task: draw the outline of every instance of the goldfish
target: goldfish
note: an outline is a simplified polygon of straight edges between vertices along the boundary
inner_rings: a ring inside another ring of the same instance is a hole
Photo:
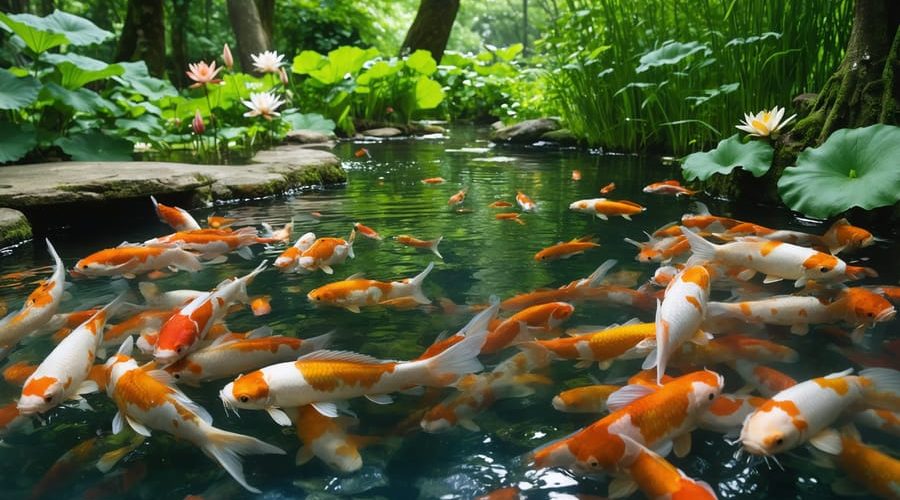
[[[354,152],[354,156],[357,158],[363,158],[361,157],[371,158],[370,151],[366,148],[362,147],[360,148]]]
[[[261,492],[247,483],[244,477],[240,456],[251,454],[285,454],[283,450],[252,437],[225,431],[212,426],[212,419],[207,411],[195,403],[169,382],[173,379],[164,371],[147,371],[141,368],[131,356],[132,343],[130,338],[124,342],[118,353],[105,362],[108,378],[107,393],[119,410],[113,421],[113,434],[119,434],[127,423],[139,435],[149,437],[152,429],[163,431],[198,446],[205,454],[215,461],[244,488],[255,493]]]
[[[265,410],[279,425],[290,425],[290,420],[282,409],[310,404],[325,416],[337,416],[336,402],[362,396],[378,404],[391,403],[390,393],[416,386],[441,387],[453,384],[463,375],[481,370],[481,364],[477,359],[486,331],[471,332],[462,341],[433,357],[414,361],[387,361],[352,352],[320,350],[301,357],[295,361],[275,364],[240,376],[225,386],[218,395],[227,408]]]
[[[607,411],[606,402],[610,395],[623,387],[618,385],[598,384],[585,386],[578,387],[561,392],[552,399],[552,406],[559,411],[569,413],[601,413]]]
[[[155,197],[151,196],[150,198],[158,217],[160,221],[170,226],[176,231],[187,231],[200,229],[199,225],[193,217],[185,210],[181,208],[172,206],[172,207],[158,203]]]
[[[836,254],[846,250],[852,251],[870,246],[874,244],[876,240],[872,233],[862,228],[851,225],[846,218],[841,218],[832,225],[821,238],[825,246],[829,248],[832,253]]]
[[[353,225],[355,230],[364,236],[371,239],[379,240],[379,241],[383,240],[382,236],[378,232],[373,229],[358,222],[354,222]]]
[[[521,214],[517,213],[499,213],[495,215],[495,220],[508,220],[513,221],[521,225],[525,225],[525,221],[523,221],[520,217]]]
[[[358,449],[375,441],[376,438],[347,434],[347,427],[356,421],[347,417],[330,418],[320,413],[310,405],[303,405],[292,411],[291,415],[301,446],[296,455],[296,465],[301,465],[306,463],[314,457],[317,457],[333,469],[342,473],[350,473],[358,470],[364,465]]]
[[[623,459],[620,464],[627,475],[618,477],[610,484],[610,494],[613,498],[629,495],[637,489],[641,490],[647,498],[655,500],[685,499],[696,500],[714,500],[718,497],[707,483],[690,478],[682,471],[670,463],[666,459],[639,443],[629,436],[622,434],[621,438],[624,443]]]
[[[304,270],[298,263],[300,256],[313,245],[316,240],[316,236],[313,232],[308,232],[303,235],[290,247],[281,253],[274,262],[274,266],[283,272],[295,272]]]
[[[60,258],[49,240],[45,240],[49,252],[55,263],[52,275],[48,280],[42,281],[38,287],[29,295],[21,309],[0,319],[0,347],[12,348],[23,338],[41,328],[51,321],[58,309],[64,293],[65,279],[65,268]]]
[[[717,262],[729,265],[747,267],[751,272],[743,277],[748,280],[756,271],[766,275],[764,283],[776,282],[784,279],[795,280],[795,287],[804,286],[808,280],[825,281],[837,281],[844,277],[846,270],[846,263],[835,256],[807,248],[783,242],[754,239],[746,239],[721,245],[716,245],[683,227],[682,232],[688,239],[694,256],[699,260],[709,262]]]
[[[254,316],[261,316],[266,315],[271,313],[272,309],[270,302],[271,298],[269,295],[257,297],[251,300],[250,306]]]
[[[118,346],[125,338],[136,334],[141,335],[148,332],[156,333],[167,320],[178,311],[174,308],[169,309],[150,309],[141,311],[114,325],[109,325],[103,336],[102,346]]]
[[[569,209],[578,212],[590,214],[606,221],[611,216],[620,216],[627,220],[631,220],[631,216],[638,214],[646,210],[646,208],[636,203],[626,200],[609,200],[605,198],[597,198],[576,201],[570,204]]]
[[[525,193],[518,191],[515,199],[517,203],[523,212],[533,212],[537,210],[537,204],[529,197]]]
[[[465,200],[466,194],[466,189],[462,189],[450,197],[448,201],[448,205],[452,206],[456,206],[460,204]]]
[[[876,403],[882,399],[880,392],[888,393],[895,398],[900,384],[900,371],[880,368],[862,370],[858,376],[851,375],[852,369],[801,382],[778,393],[747,417],[741,430],[740,439],[743,449],[754,455],[770,456],[788,451],[807,442],[823,452],[838,450],[840,445],[836,431],[828,428],[849,408],[865,403]]]
[[[407,297],[411,297],[421,304],[428,304],[432,302],[423,294],[422,285],[425,279],[435,266],[432,262],[418,275],[413,278],[401,281],[385,282],[353,277],[349,279],[328,284],[310,291],[307,295],[310,302],[341,307],[356,313],[360,312],[360,306],[375,305],[383,301]]]
[[[755,411],[766,402],[767,398],[747,395],[722,394],[714,400],[705,413],[700,416],[698,423],[699,428],[736,437],[741,428],[743,423],[747,416]]]
[[[833,446],[820,455],[825,457],[823,466],[836,467],[847,474],[847,478],[839,478],[832,483],[832,489],[835,493],[844,496],[861,495],[860,486],[876,497],[887,499],[896,499],[900,490],[900,460],[862,443],[859,433],[853,425],[847,425],[840,432],[834,431]]]
[[[145,241],[144,245],[151,247],[176,247],[199,253],[204,259],[213,259],[219,256],[233,251],[243,258],[249,260],[253,255],[250,245],[267,241],[260,238],[256,229],[252,227],[244,227],[235,231],[228,229],[207,229],[179,232]]]
[[[680,272],[667,286],[664,298],[657,306],[656,317],[656,349],[648,355],[642,367],[644,369],[657,367],[657,382],[659,383],[665,371],[669,359],[683,343],[692,338],[696,343],[707,343],[706,333],[698,331],[705,317],[709,292],[709,272],[702,266],[691,266]]]
[[[204,339],[213,324],[224,317],[230,305],[237,301],[244,303],[249,301],[246,286],[267,267],[265,260],[253,271],[242,278],[233,278],[223,281],[213,290],[196,298],[171,317],[162,325],[153,354],[154,360],[163,365],[169,364],[182,358],[194,349],[199,341]]]
[[[203,265],[194,253],[178,248],[137,246],[132,244],[124,244],[124,246],[102,250],[94,253],[78,261],[72,271],[72,275],[79,276],[95,277],[106,276],[122,276],[128,278],[132,278],[137,275],[166,268],[196,272],[202,269]]]
[[[488,208],[508,208],[513,206],[512,204],[506,201],[500,200],[492,202],[489,206],[488,204]]]
[[[666,180],[664,181],[654,182],[644,187],[642,191],[645,193],[656,194],[682,196],[692,196],[698,193],[699,191],[690,190],[682,186],[678,180]]]
[[[568,436],[545,445],[529,454],[529,462],[534,467],[564,467],[578,472],[591,473],[605,472],[614,473],[623,471],[626,447],[622,436],[627,436],[644,445],[658,449],[667,448],[675,440],[676,455],[682,456],[688,452],[690,447],[689,433],[694,429],[700,416],[721,392],[724,381],[720,374],[706,370],[687,374],[672,380],[656,390],[642,386],[630,385],[613,394],[607,403],[612,413],[590,425]]]
[[[25,381],[17,407],[21,415],[32,415],[45,412],[70,399],[80,400],[82,394],[99,391],[97,383],[88,379],[97,351],[100,347],[103,331],[107,318],[120,304],[122,298],[117,298],[90,318],[59,343],[43,360],[35,371]]]
[[[611,182],[599,189],[600,194],[608,194],[615,190],[617,185],[613,182]]]
[[[571,172],[571,179],[574,181],[579,181],[582,179],[582,175],[580,171],[576,169]]]
[[[407,235],[399,235],[394,238],[399,244],[423,250],[429,251],[437,256],[438,258],[443,260],[442,256],[438,250],[438,246],[443,239],[443,235],[433,240],[423,240]]]
[[[548,261],[562,259],[566,259],[576,255],[580,255],[589,249],[601,246],[594,242],[591,236],[586,237],[578,238],[565,242],[561,242],[549,247],[543,249],[535,254],[534,259],[537,261]]]
[[[332,333],[306,339],[302,339],[277,335],[272,337],[270,328],[262,327],[243,337],[233,338],[229,336],[220,337],[207,346],[199,349],[163,369],[169,373],[180,383],[198,385],[202,382],[235,376],[241,373],[249,372],[269,365],[296,359],[300,356],[325,348],[331,341]]]
[[[753,388],[765,397],[771,397],[786,389],[797,385],[797,381],[788,375],[776,369],[749,361],[745,360],[738,360],[731,363],[732,368],[747,382],[748,386]]]
[[[420,181],[424,184],[441,184],[446,182],[446,180],[441,177],[434,177],[430,178],[423,179]]]
[[[348,258],[355,258],[352,246],[355,239],[355,230],[351,230],[351,234],[347,240],[340,238],[324,237],[315,239],[312,244],[297,257],[295,266],[306,272],[313,272],[319,269],[327,274],[333,274],[333,270],[332,266],[342,264]]]
[[[690,244],[685,236],[680,235],[678,236],[667,236],[660,238],[652,235],[649,241],[642,243],[625,237],[626,242],[635,246],[639,249],[639,253],[635,258],[637,261],[646,263],[653,262],[659,262],[665,264],[669,263],[676,258],[686,254],[690,249]]]
[[[574,311],[574,306],[565,302],[552,302],[528,307],[520,311],[503,321],[489,332],[481,351],[483,355],[493,353],[506,347],[516,340],[531,339],[534,331],[541,331],[548,332],[554,329],[571,316]]]
[[[285,224],[281,229],[275,230],[273,228],[270,224],[263,222],[261,224],[263,228],[263,233],[260,242],[267,243],[275,243],[287,245],[289,244],[293,233],[294,223],[292,218],[290,222]]]
[[[722,233],[733,227],[744,223],[744,221],[718,216],[712,215],[705,204],[696,201],[694,204],[697,210],[697,214],[686,214],[682,216],[681,223],[684,227],[712,233]]]
[[[705,344],[697,344],[690,342],[684,343],[678,351],[670,358],[669,365],[679,367],[699,367],[744,360],[760,363],[778,362],[785,363],[791,363],[796,362],[799,356],[797,352],[789,347],[766,340],[737,334],[718,336]]]
[[[232,225],[237,219],[211,215],[207,217],[207,224],[209,228],[215,229],[219,229],[226,228]]]
[[[622,325],[612,325],[605,329],[563,338],[536,341],[523,344],[519,347],[530,349],[539,348],[549,350],[555,358],[577,360],[581,361],[575,366],[582,368],[589,366],[596,361],[603,369],[609,368],[615,359],[627,359],[639,357],[650,351],[655,343],[656,329],[654,323],[640,323],[636,320],[632,320]]]

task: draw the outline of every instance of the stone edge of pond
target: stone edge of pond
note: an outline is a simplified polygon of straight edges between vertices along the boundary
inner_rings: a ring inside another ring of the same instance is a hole
[[[32,238],[32,228],[25,215],[20,211],[8,208],[0,208],[0,248],[17,244]]]

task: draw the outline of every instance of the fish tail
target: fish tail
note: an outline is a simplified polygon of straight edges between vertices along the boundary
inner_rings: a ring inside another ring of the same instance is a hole
[[[270,224],[266,222],[262,222],[261,225],[263,229],[262,233],[261,231],[261,236],[265,238],[269,238],[273,236],[274,234],[273,228]]]
[[[587,286],[592,288],[599,286],[601,281],[605,278],[609,271],[617,264],[617,260],[613,259],[608,259],[597,268],[587,279]]]
[[[48,238],[45,240],[48,251],[55,263],[56,269],[63,269],[63,264],[60,257]]]
[[[431,379],[429,385],[436,386],[446,386],[456,382],[459,376],[480,371],[484,368],[477,358],[487,335],[487,329],[482,327],[479,331],[469,332],[464,339],[437,355],[424,361]]]
[[[191,272],[196,272],[202,270],[203,266],[202,262],[199,259],[196,254],[180,249],[174,249],[178,252],[178,256],[174,264],[177,268]]]
[[[201,447],[204,452],[223,467],[241,486],[255,494],[261,491],[247,484],[243,471],[241,455],[276,454],[285,455],[284,450],[249,436],[233,433],[210,427],[206,434],[206,442]]]
[[[355,228],[353,229],[352,229],[347,241],[348,241],[348,257],[351,258],[355,258],[355,255],[353,250],[353,246],[356,236],[356,232]]]
[[[438,250],[438,246],[441,242],[444,236],[440,236],[436,239],[431,241],[429,246],[429,250],[442,260],[444,259]]]
[[[863,394],[868,403],[882,409],[894,411],[900,411],[900,371],[892,369],[876,367],[863,370],[858,374],[868,383],[863,385]]]
[[[334,336],[335,330],[330,331],[330,332],[314,337],[307,339],[303,339],[302,345],[304,348],[304,352],[312,352],[318,350],[325,349],[331,342]]]
[[[238,295],[240,302],[248,303],[250,300],[247,290],[247,285],[252,282],[254,278],[266,269],[268,260],[264,260],[251,272],[240,279],[240,289]]]
[[[422,290],[422,285],[425,279],[434,267],[434,263],[432,261],[420,274],[411,279],[409,283],[412,297],[416,302],[423,304],[430,304],[431,300],[426,296],[424,294]]]
[[[716,254],[716,246],[702,237],[686,228],[682,227],[682,232],[689,242],[693,256],[698,260],[703,262],[714,261]]]

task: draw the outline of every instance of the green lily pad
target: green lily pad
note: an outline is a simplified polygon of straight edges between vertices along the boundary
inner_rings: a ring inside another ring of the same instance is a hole
[[[427,77],[423,76],[417,80],[415,90],[415,97],[416,109],[432,109],[438,106],[444,98],[444,93],[441,86],[438,82]]]
[[[113,33],[100,28],[87,19],[58,10],[55,10],[53,13],[43,18],[44,25],[51,31],[65,35],[71,45],[80,46],[90,45],[103,42],[112,37]]]
[[[19,36],[30,50],[36,54],[40,54],[52,48],[62,45],[70,43],[69,39],[65,35],[52,31],[44,18],[28,14],[20,14],[6,15],[0,11],[0,28],[13,33]]]
[[[317,69],[309,71],[309,75],[320,82],[327,85],[338,83],[344,79],[346,75],[354,75],[359,72],[365,62],[379,54],[376,48],[365,50],[355,47],[347,46],[343,46],[329,52],[327,61],[324,65]]]
[[[16,76],[11,72],[5,69],[0,69],[0,109],[11,110],[24,108],[34,102],[37,98],[41,86],[40,82],[33,77],[29,76],[20,78]]]
[[[335,122],[326,118],[320,114],[316,113],[291,113],[281,116],[284,121],[291,125],[292,130],[311,130],[329,134],[333,132],[335,128]]]
[[[129,161],[133,159],[133,143],[127,140],[106,135],[98,131],[91,131],[57,139],[54,143],[75,161]]]
[[[0,163],[12,162],[18,160],[24,156],[37,145],[37,138],[34,128],[29,124],[23,124],[19,125],[5,122],[0,122]]]
[[[47,54],[45,57],[47,61],[55,65],[61,76],[61,84],[71,90],[77,89],[93,81],[120,75],[124,72],[122,66],[115,64],[109,64],[96,59],[71,53],[64,54]]]
[[[693,42],[683,43],[672,41],[668,41],[660,48],[649,52],[642,55],[639,61],[640,65],[635,69],[635,73],[641,73],[651,68],[656,67],[676,64],[694,54],[701,52],[705,55],[710,55],[711,51],[706,45],[695,41]]]
[[[687,156],[683,162],[682,169],[684,177],[688,180],[706,180],[714,174],[728,175],[734,168],[739,167],[753,174],[754,177],[759,177],[765,174],[771,166],[773,155],[773,149],[768,143],[761,141],[752,141],[742,144],[738,133],[718,143],[716,148],[708,152],[698,152]]]
[[[320,54],[314,51],[308,50],[304,50],[293,59],[292,72],[298,74],[308,74],[322,66],[324,64],[325,58]]]
[[[814,217],[828,218],[854,207],[869,209],[892,205],[900,201],[900,127],[879,124],[862,128],[837,130],[821,146],[804,150],[798,157],[796,166],[785,169],[777,184],[779,193],[785,203],[792,209]]]

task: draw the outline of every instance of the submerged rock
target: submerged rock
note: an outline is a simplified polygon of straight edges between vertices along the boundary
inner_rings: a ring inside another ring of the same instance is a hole
[[[0,208],[0,247],[3,247],[16,244],[29,239],[32,237],[32,230],[30,225],[24,214],[16,210],[8,208]]]
[[[293,130],[287,133],[284,138],[284,142],[287,144],[322,144],[329,143],[335,135],[333,134],[326,134],[318,131],[301,129],[302,130]]]
[[[404,134],[402,130],[392,127],[383,127],[381,128],[376,128],[363,131],[362,134],[364,136],[380,138],[387,138],[400,136]]]
[[[564,128],[556,130],[550,131],[543,134],[539,137],[539,140],[553,143],[564,146],[574,146],[579,143],[579,139],[571,130]]]
[[[542,118],[540,119],[527,120],[510,126],[504,127],[491,133],[491,140],[495,142],[505,142],[519,144],[530,144],[540,139],[545,133],[558,130],[560,127],[557,121],[549,118]]]

